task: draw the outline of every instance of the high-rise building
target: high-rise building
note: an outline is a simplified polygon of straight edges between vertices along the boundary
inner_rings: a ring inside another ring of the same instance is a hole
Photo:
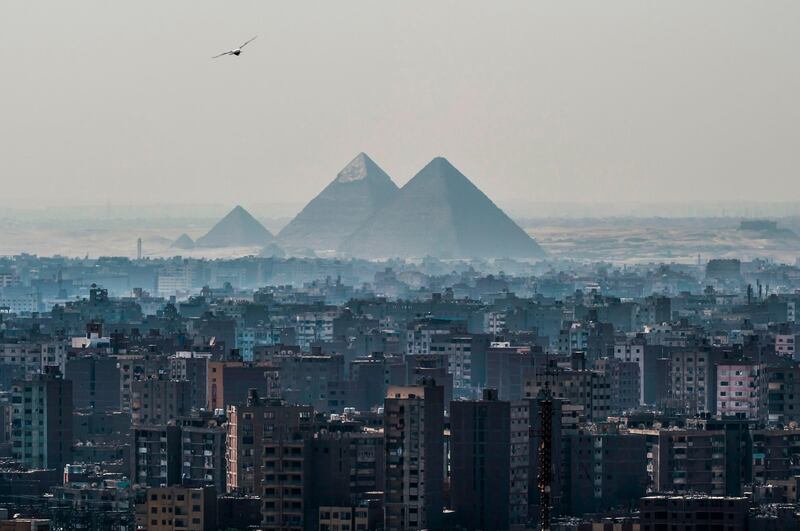
[[[424,379],[431,379],[436,381],[437,385],[442,386],[444,391],[444,402],[446,411],[449,415],[449,407],[453,397],[453,376],[448,369],[448,360],[445,355],[437,354],[409,354],[405,356],[406,375],[405,380],[401,385],[416,385]]]
[[[309,509],[307,497],[312,472],[309,461],[312,437],[299,433],[294,433],[289,437],[265,443],[264,468],[264,478],[262,496],[262,528],[266,531],[300,531],[306,528]]]
[[[717,496],[725,495],[726,476],[725,457],[725,432],[721,430],[710,431],[704,430],[659,430],[658,435],[658,442],[653,448],[654,483],[657,492],[673,492],[682,493],[697,492]]]
[[[762,429],[749,431],[752,438],[752,480],[755,485],[767,485],[777,480],[787,480],[800,476],[800,428],[792,429]]]
[[[643,337],[638,337],[615,343],[614,348],[614,358],[619,359],[623,361],[636,363],[639,369],[640,389],[639,403],[644,405],[645,401],[644,391],[645,371],[645,354],[646,342]]]
[[[748,419],[766,421],[768,417],[767,406],[767,389],[766,374],[762,365],[754,362],[741,362],[717,364],[716,398],[716,412],[722,416],[735,416]]]
[[[255,388],[261,397],[278,397],[278,370],[269,363],[256,363],[237,361],[209,361],[207,369],[206,390],[207,409],[211,410],[224,409],[231,405],[246,404],[249,390]]]
[[[308,404],[313,406],[315,411],[332,413],[341,410],[344,404],[330,403],[334,386],[344,380],[344,358],[340,355],[292,355],[288,356],[275,356],[272,361],[279,374],[281,397],[291,404]]]
[[[725,435],[725,468],[724,472],[725,482],[725,496],[741,496],[743,492],[742,485],[752,484],[752,469],[753,455],[751,430],[754,426],[754,421],[738,417],[722,417],[724,418],[692,419],[687,419],[687,426],[709,431],[722,431]]]
[[[304,349],[309,349],[313,342],[333,341],[333,323],[337,313],[335,307],[321,307],[317,310],[313,311],[309,311],[299,314],[295,318],[295,325],[298,345]]]
[[[137,529],[145,529],[149,531],[211,531],[217,529],[217,497],[213,488],[177,486],[147,488],[142,494],[142,498],[136,505],[136,517]]]
[[[529,488],[531,468],[531,448],[532,444],[531,435],[532,431],[531,422],[531,400],[519,400],[511,403],[510,414],[510,487],[509,491],[510,499],[509,503],[510,523],[515,526],[525,526],[529,520]]]
[[[604,375],[610,390],[609,397],[609,414],[618,414],[635,409],[639,406],[641,393],[640,368],[636,362],[623,361],[617,358],[603,358],[595,360],[594,365],[595,369]]]
[[[386,382],[384,375],[386,368],[386,361],[383,355],[377,355],[364,358],[357,358],[350,363],[350,406],[354,407],[359,410],[369,410],[373,407],[382,404],[386,393]]]
[[[443,388],[430,380],[426,380],[419,386],[390,386],[384,404],[384,423],[386,467],[385,508],[385,530],[419,529],[436,529],[441,526],[444,503],[444,405]]]
[[[642,531],[658,531],[666,529],[724,529],[728,531],[745,531],[748,527],[749,499],[744,497],[672,496],[648,496],[641,499],[640,506],[640,523]]]
[[[207,381],[207,370],[211,355],[209,352],[189,352],[178,352],[169,358],[169,377],[174,380],[187,380],[190,384],[190,407],[198,409],[207,407],[206,387]]]
[[[56,341],[38,342],[24,342],[0,343],[0,364],[18,367],[26,374],[34,374],[45,371],[54,366],[63,374],[65,369],[66,355],[66,345],[62,342]]]
[[[71,460],[73,403],[72,396],[72,382],[61,377],[57,369],[53,369],[31,376],[30,379],[15,381],[12,387],[12,430],[11,435],[13,457],[28,468],[51,469],[61,469]]]
[[[178,419],[178,424],[181,429],[181,484],[191,486],[213,486],[216,492],[224,492],[226,485],[226,429],[223,425],[225,417],[215,417],[208,413],[197,416],[187,417]]]
[[[489,346],[489,336],[484,334],[446,334],[431,336],[430,352],[446,356],[449,374],[453,376],[453,387],[457,389],[480,389],[485,383],[486,352]]]
[[[683,351],[673,352],[670,357],[670,399],[673,405],[689,415],[711,412],[716,408],[715,383],[712,377],[712,362],[710,358],[710,353],[698,350]]]
[[[498,399],[511,401],[522,399],[525,395],[524,382],[527,375],[533,372],[534,362],[534,356],[529,346],[513,346],[507,342],[493,342],[487,351],[486,358],[486,387],[498,389]]]
[[[509,529],[511,435],[510,402],[498,400],[496,390],[485,389],[482,401],[452,401],[451,406],[451,437],[450,441],[451,455],[451,504],[456,513],[455,518],[461,528],[472,530],[495,529]]]
[[[133,426],[133,434],[131,464],[131,481],[133,485],[144,487],[154,487],[175,485],[181,483],[181,454],[180,427],[173,425],[152,426]]]
[[[413,320],[408,324],[406,332],[406,354],[418,354],[423,355],[430,354],[433,343],[437,338],[437,336],[443,336],[460,331],[462,323],[448,319],[429,318]]]
[[[122,411],[131,412],[133,399],[133,387],[136,382],[140,380],[152,378],[158,379],[168,368],[165,358],[147,353],[145,354],[130,354],[114,355],[113,357],[117,362],[120,373],[120,401]]]
[[[100,357],[91,355],[72,358],[66,361],[65,378],[73,382],[73,400],[75,409],[90,409],[96,411],[111,411],[120,409],[120,371],[116,359],[107,357]]]
[[[638,504],[638,500],[645,494],[648,480],[646,465],[647,461],[646,441],[644,435],[621,433],[599,433],[582,430],[565,436],[563,441],[564,465],[564,499],[568,500],[567,513],[574,515],[581,515],[590,512],[594,513],[606,511],[614,507],[624,507],[631,508]]]
[[[263,464],[265,443],[291,436],[294,432],[311,433],[313,424],[313,409],[308,406],[290,406],[278,399],[261,399],[255,389],[250,389],[246,404],[229,406],[227,428],[227,491],[248,495],[258,495],[261,491],[264,474]]]
[[[313,433],[313,407],[290,405],[281,402],[269,404],[263,412],[265,416],[263,447],[262,516],[262,529],[266,531],[300,531],[306,527],[309,509],[307,502],[309,486],[313,472],[309,463],[309,458]]]
[[[544,389],[549,389],[553,397],[567,400],[572,404],[582,406],[588,419],[595,421],[605,421],[611,411],[612,396],[611,387],[611,374],[606,372],[586,369],[583,361],[582,352],[573,353],[573,363],[571,369],[563,369],[559,367],[539,367],[533,372],[529,372],[524,384],[524,397],[529,398],[536,398]],[[633,388],[634,383],[630,383],[628,394],[631,400],[635,400]]]
[[[787,426],[793,422],[800,422],[800,366],[781,366],[777,367],[769,367],[765,369],[767,384],[767,400],[768,420],[769,424],[777,426]]]
[[[131,406],[133,423],[142,425],[151,424],[165,424],[180,417],[189,415],[191,411],[191,400],[190,383],[185,380],[174,380],[163,377],[134,381],[132,385],[132,397]]]

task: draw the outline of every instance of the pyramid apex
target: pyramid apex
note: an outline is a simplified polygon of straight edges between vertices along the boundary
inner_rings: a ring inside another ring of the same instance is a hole
[[[438,156],[434,158],[420,170],[412,180],[413,181],[428,182],[434,180],[443,180],[451,183],[463,181],[470,183],[469,179],[465,176],[443,156]]]
[[[456,169],[453,165],[446,157],[442,156],[436,156],[424,167],[422,171],[423,171],[427,168],[433,168],[437,169],[444,168],[451,168]]]
[[[362,180],[368,177],[369,173],[369,165],[376,165],[364,152],[360,152],[356,157],[349,162],[338,174],[336,180],[337,182],[346,183],[358,181]]]
[[[331,252],[362,223],[378,209],[386,205],[398,192],[397,186],[385,172],[364,152],[360,152],[336,176],[324,189],[301,210],[293,220],[282,229],[279,235],[281,241],[293,248],[308,247],[316,251]]]

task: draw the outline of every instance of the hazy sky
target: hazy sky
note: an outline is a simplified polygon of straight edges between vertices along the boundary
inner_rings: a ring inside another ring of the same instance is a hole
[[[367,151],[401,186],[435,155],[444,155],[499,203],[515,201],[678,201],[695,198],[729,200],[800,198],[800,1],[593,1],[589,2],[477,1],[424,2],[338,1],[301,2],[168,0],[124,2],[4,0],[0,6],[0,180],[5,205],[85,203],[238,203],[301,202],[310,199],[359,151]],[[241,57],[209,58],[258,34]]]

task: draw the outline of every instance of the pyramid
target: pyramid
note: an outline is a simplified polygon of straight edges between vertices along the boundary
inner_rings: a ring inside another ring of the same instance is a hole
[[[185,249],[192,249],[195,244],[193,240],[186,233],[182,233],[171,245],[172,248]]]
[[[259,222],[241,206],[236,206],[205,235],[195,241],[195,247],[224,247],[263,246],[274,241],[273,235]]]
[[[444,158],[439,157],[434,159],[401,189],[393,201],[370,218],[342,243],[339,250],[343,254],[361,258],[418,257],[431,256],[441,258],[539,258],[545,253],[537,243],[461,173]]]
[[[304,208],[278,235],[279,240],[288,246],[310,248],[316,251],[334,250],[367,219],[379,209],[386,205],[398,193],[398,188],[386,173],[364,153],[360,153],[338,174],[336,178],[313,199]]]
[[[284,258],[286,255],[285,251],[277,244],[273,242],[269,244],[262,248],[258,255],[259,257],[266,258]]]

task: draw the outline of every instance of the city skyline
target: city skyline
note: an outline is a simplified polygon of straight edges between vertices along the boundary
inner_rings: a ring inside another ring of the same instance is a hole
[[[4,201],[0,205],[0,531],[666,531],[799,531],[800,519],[800,135],[799,2],[734,0],[577,2],[448,0],[297,2],[183,0],[11,2],[0,7],[0,171]]]

